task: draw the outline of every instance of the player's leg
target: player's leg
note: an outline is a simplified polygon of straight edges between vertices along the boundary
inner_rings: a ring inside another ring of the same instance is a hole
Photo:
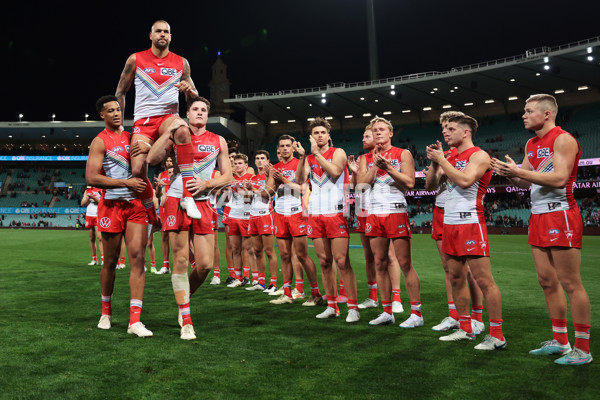
[[[401,270],[405,278],[405,283],[411,306],[411,314],[407,320],[400,324],[401,327],[406,328],[411,328],[423,326],[423,318],[421,313],[420,290],[420,283],[418,275],[412,265],[411,252],[411,245],[409,237],[400,237],[392,239],[392,243],[394,248],[396,258],[398,261]]]
[[[220,263],[221,259],[218,240],[218,230],[216,229],[213,235],[214,248],[213,249],[213,277],[210,283],[212,285],[218,285],[221,283],[220,274]]]
[[[392,298],[392,313],[402,313],[404,310],[401,301],[401,277],[402,275],[400,265],[397,258],[395,254],[394,246],[389,246],[388,255],[388,269],[390,277],[391,282]]]
[[[302,264],[296,254],[295,247],[292,243],[292,259],[291,259],[294,276],[295,282],[294,287],[292,291],[292,295],[294,299],[300,298],[304,298],[304,273]]]
[[[278,249],[282,263],[281,265],[283,285],[283,292],[278,298],[270,301],[271,304],[289,304],[293,303],[292,291],[291,287],[293,276],[293,271],[291,259],[292,257],[292,236],[288,237],[278,237],[277,239]],[[274,295],[275,291],[268,293]]]
[[[214,238],[214,234],[194,234],[193,237],[195,261],[196,261],[196,267],[190,274],[190,288],[192,294],[203,284],[211,270],[213,265]]]
[[[163,264],[161,268],[165,268],[165,269],[167,273],[170,268],[170,261],[169,263],[170,256],[169,235],[169,233],[165,231],[162,231],[161,234],[162,249],[163,255]]]
[[[100,253],[101,257],[100,258],[102,261],[104,252],[103,249],[103,247],[102,236],[97,226],[95,226],[94,229],[96,237],[96,239],[98,243],[98,249]]]
[[[253,272],[253,280],[252,285],[245,290],[254,291],[259,290],[261,291],[265,289],[264,284],[264,279],[266,267],[266,262],[264,252],[262,235],[256,234],[250,237],[249,240],[251,243],[250,251],[251,255],[256,261],[257,274],[255,279]],[[262,284],[258,283],[261,278],[262,280]]]
[[[257,269],[257,262],[255,257],[252,251],[253,246],[252,245],[251,236],[246,236],[244,232],[242,235],[242,251],[243,273],[242,286],[251,285],[250,275],[256,273]]]
[[[140,193],[138,193],[138,198],[141,200],[148,215],[149,223],[153,225],[160,223],[154,207],[153,196],[153,188],[151,183],[147,176],[148,170],[147,157],[147,153],[142,153],[130,158],[132,176],[145,180],[146,184],[144,190]],[[131,144],[138,143],[142,146],[146,146],[151,147],[154,141],[148,137],[140,134],[133,134],[131,138]]]
[[[474,256],[466,258],[468,265],[475,279],[483,294],[489,319],[490,327],[490,334],[478,345],[474,349],[483,350],[493,350],[502,348],[506,346],[506,341],[503,334],[502,305],[501,293],[493,278],[491,268],[490,258],[486,256]],[[467,269],[465,264],[465,270]]]
[[[171,134],[175,143],[174,149],[177,163],[179,168],[183,183],[183,194],[180,202],[182,209],[184,209],[190,218],[200,219],[201,215],[190,192],[187,187],[187,183],[194,179],[193,173],[194,159],[194,152],[191,140],[191,133],[190,129],[185,121],[178,117],[170,117],[162,123],[158,133],[162,134]]]
[[[89,243],[91,251],[92,257],[92,261],[87,265],[95,265],[99,264],[98,262],[96,248],[96,236],[95,227],[93,226],[88,229]]]
[[[131,270],[130,271],[129,283],[131,296],[130,305],[130,320],[128,329],[128,333],[136,335],[140,337],[147,337],[152,336],[152,332],[145,328],[140,319],[145,281],[145,274],[144,270],[145,264],[144,258],[148,237],[148,226],[141,224],[128,221],[125,232],[125,242],[130,263]]]
[[[369,322],[370,325],[389,325],[395,322],[392,309],[391,290],[391,282],[388,269],[390,240],[386,237],[382,236],[373,236],[369,238],[369,244],[373,254],[374,262],[374,266],[376,274],[377,282],[383,308],[383,312],[375,319]]]
[[[149,232],[149,236],[147,246],[148,254],[150,261],[151,271],[152,273],[156,273],[156,256],[155,247],[153,241],[153,234]],[[147,270],[146,265],[144,268],[146,272]]]
[[[321,274],[326,296],[328,306],[325,311],[315,316],[318,318],[327,318],[339,316],[339,310],[337,306],[336,295],[336,274],[333,265],[333,257],[330,240],[330,239],[322,237],[318,238],[313,238],[313,244],[321,269]]]
[[[359,309],[374,308],[378,306],[378,300],[377,293],[378,289],[377,285],[376,274],[374,263],[374,258],[369,239],[364,232],[360,232],[360,238],[363,250],[365,260],[366,274],[369,293],[367,300],[358,305]]]
[[[314,306],[320,304],[322,301],[322,296],[319,287],[316,267],[314,262],[308,253],[308,241],[306,235],[293,237],[293,251],[299,262],[301,267],[306,274],[311,290],[311,294],[307,301],[303,303],[303,306]]]
[[[116,269],[121,269],[125,268],[125,264],[127,247],[125,242],[125,238],[124,235],[123,235],[119,252],[119,256],[117,265]]]
[[[438,331],[445,331],[459,328],[458,318],[458,314],[452,294],[452,287],[448,267],[447,256],[442,251],[442,240],[435,240],[436,246],[442,263],[442,267],[444,271],[445,279],[445,288],[447,297],[448,311],[448,316],[443,319],[441,323],[432,327],[433,330]]]
[[[230,235],[230,243],[232,255],[232,265],[234,266],[235,276],[235,280],[227,287],[238,287],[242,286],[242,282],[243,278],[242,273],[242,237],[238,234]],[[230,222],[231,227],[232,222]]]
[[[469,267],[467,261],[467,281],[470,293],[471,301],[471,319],[473,327],[473,333],[477,335],[485,330],[485,325],[483,322],[483,294],[476,281]]]
[[[267,235],[261,235],[262,244],[263,250],[267,257],[268,257],[268,261],[270,276],[277,276],[278,268],[278,261],[275,252],[274,248],[275,242],[275,236],[271,234]],[[262,277],[262,282],[259,274],[259,283],[266,287],[265,276],[266,270],[265,270]]]
[[[104,239],[105,255],[105,262],[102,267],[100,275],[101,285],[102,313],[98,324],[98,328],[103,329],[110,329],[112,320],[112,297],[114,289],[114,284],[119,251],[120,251],[122,237],[122,233],[113,233],[103,232],[102,235]]]
[[[448,274],[452,288],[452,296],[458,313],[459,329],[448,335],[440,337],[439,340],[444,341],[474,340],[475,336],[472,332],[472,328],[471,319],[469,311],[470,296],[466,281],[467,270],[466,263],[466,257],[462,256],[453,256],[445,253],[448,269]]]
[[[357,292],[357,286],[356,277],[350,263],[349,254],[349,237],[336,237],[330,239],[332,254],[338,268],[341,280],[343,280],[346,289],[347,297],[347,303],[349,311],[346,321],[349,322],[358,322],[360,318],[360,315],[358,311]]]

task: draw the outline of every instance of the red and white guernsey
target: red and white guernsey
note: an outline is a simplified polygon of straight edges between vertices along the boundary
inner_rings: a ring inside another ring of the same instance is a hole
[[[358,216],[366,217],[370,209],[371,185],[367,184],[357,184],[355,188],[356,197],[355,200],[356,208],[358,211]],[[370,165],[367,160],[367,170],[373,165],[372,155]],[[365,157],[367,154],[359,155],[357,160],[360,164],[361,157]]]
[[[492,174],[492,170],[488,169],[481,178],[468,188],[463,189],[450,180],[447,181],[447,196],[444,213],[444,224],[453,225],[485,223],[485,217],[483,207],[483,202]],[[457,152],[450,155],[447,160],[459,171],[463,171],[469,163],[470,156],[478,151],[483,151],[478,147],[472,147],[460,153]]]
[[[168,170],[164,170],[159,174],[158,179],[163,185],[163,192],[167,192],[169,188],[170,184],[170,179],[168,175]]]
[[[229,218],[248,220],[250,216],[250,211],[251,199],[248,195],[246,189],[242,187],[244,181],[248,181],[252,179],[253,175],[249,173],[247,173],[241,176],[234,174],[234,178],[235,182],[231,185],[232,189],[231,192],[230,209]]]
[[[134,120],[151,117],[178,113],[179,103],[179,90],[174,85],[180,82],[182,76],[184,71],[184,63],[182,57],[170,51],[164,58],[159,58],[155,56],[151,49],[148,50],[136,53],[136,68],[134,81],[136,92],[135,99]]]
[[[538,214],[573,209],[577,209],[578,207],[573,194],[573,185],[576,180],[578,163],[580,158],[581,152],[579,142],[578,145],[578,150],[572,171],[565,187],[559,188],[554,188],[547,186],[543,186],[533,183],[531,185],[531,192],[532,214]],[[527,159],[535,171],[545,173],[554,171],[553,160],[553,149],[555,141],[559,135],[566,134],[570,134],[557,126],[548,132],[542,137],[536,136],[528,141],[526,145]]]
[[[386,171],[378,168],[375,178],[372,184],[372,189],[370,195],[370,205],[369,214],[382,214],[382,215],[401,213],[407,213],[407,203],[404,192],[394,185],[395,181]],[[390,159],[391,164],[397,171],[401,171],[401,159],[402,153],[406,150],[392,146],[389,150],[381,153],[382,156]],[[373,157],[373,153],[369,153],[364,156],[369,169],[374,163]]]
[[[445,206],[446,201],[448,193],[447,190],[447,186],[445,182],[439,186],[437,195],[436,196],[435,206],[443,209]],[[456,155],[458,151],[454,148],[450,149],[452,150],[446,150],[448,151],[444,152],[445,156],[449,156]]]
[[[288,187],[281,183],[277,189],[274,211],[281,215],[293,215],[302,212],[302,208],[301,193]],[[283,176],[290,181],[295,182],[296,171],[299,161],[297,158],[292,158],[288,163],[280,162],[272,167],[280,171],[281,171]]]
[[[345,213],[346,209],[345,184],[348,184],[348,175],[346,167],[335,182],[328,173],[324,171],[314,155],[309,154],[306,161],[309,164],[310,170],[311,193],[309,199],[308,211],[309,215],[316,215]],[[331,147],[321,155],[330,163],[337,148]]]
[[[102,174],[110,178],[123,180],[132,178],[130,164],[130,140],[131,136],[129,132],[124,131],[119,134],[105,129],[97,137],[104,141],[105,149],[105,153],[102,165]],[[129,201],[137,198],[136,194],[129,188],[124,187],[122,188],[114,188],[106,189],[104,198],[108,200],[125,200]]]
[[[199,179],[206,181],[212,179],[213,173],[216,168],[218,156],[221,150],[220,143],[220,136],[208,131],[199,135],[191,134],[191,140],[193,151],[194,164],[193,167],[193,177]],[[168,193],[170,197],[182,198],[183,194],[182,192],[183,186],[182,178],[180,173],[178,173],[171,184]],[[209,200],[209,195],[205,193],[200,193],[193,197],[196,200]]]
[[[91,201],[87,204],[86,211],[86,216],[93,217],[97,217],[98,203]],[[85,194],[87,194],[90,198],[94,197],[95,198],[101,198],[102,194],[102,190],[97,188],[91,187],[93,188],[90,188],[86,189]]]
[[[265,189],[267,178],[265,173],[255,175],[251,178],[252,184],[255,190],[261,190],[261,192],[253,194],[252,202],[250,209],[250,217],[268,215],[272,210],[272,205],[270,199],[263,197],[260,193]]]

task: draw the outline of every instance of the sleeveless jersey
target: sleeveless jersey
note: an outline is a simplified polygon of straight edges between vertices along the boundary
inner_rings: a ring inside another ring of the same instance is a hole
[[[356,193],[355,202],[355,210],[365,210],[367,213],[362,214],[368,214],[370,210],[370,205],[371,185],[365,183],[363,184],[357,184],[355,187],[355,195]],[[358,157],[357,161],[360,163],[361,158],[366,156],[366,153]],[[372,156],[371,158],[371,164],[367,164],[367,169],[372,166]],[[365,215],[358,215],[362,217],[367,215]]]
[[[98,205],[99,204],[92,201],[90,201],[86,208],[86,216],[94,217],[97,216]],[[85,193],[90,197],[102,197],[102,190],[97,188],[93,188],[86,189]]]
[[[246,189],[239,187],[243,181],[248,181],[252,179],[252,176],[249,172],[240,177],[234,174],[234,178],[235,182],[230,186],[232,187],[231,194],[230,208],[229,218],[249,220],[250,215],[251,195],[246,194]]]
[[[386,172],[378,167],[375,178],[372,184],[372,189],[370,195],[370,208],[369,213],[374,214],[384,214],[407,213],[407,203],[404,192],[395,186],[393,178]],[[392,165],[397,171],[402,172],[401,159],[402,153],[406,150],[392,146],[390,149],[382,153],[383,157],[389,158]],[[372,166],[374,162],[373,152],[365,155],[366,162],[368,167]]]
[[[104,141],[105,149],[105,153],[102,165],[102,174],[110,178],[124,180],[132,178],[130,163],[130,140],[131,136],[129,132],[124,131],[119,134],[104,129],[97,137]],[[136,194],[128,188],[124,187],[122,188],[110,188],[105,190],[104,198],[108,200],[132,200],[137,198]]]
[[[435,206],[439,208],[444,208],[445,206],[446,201],[448,192],[447,191],[447,186],[445,182],[439,186],[437,195],[436,196]],[[454,148],[445,152],[444,151],[445,156],[457,155],[457,150]]]
[[[250,216],[260,216],[269,214],[272,210],[271,200],[262,196],[259,191],[259,193],[254,193],[253,196],[250,211]],[[265,189],[267,179],[266,174],[258,174],[253,176],[251,180],[255,190],[261,190]]]
[[[148,50],[136,53],[136,68],[134,81],[136,93],[135,98],[134,120],[151,117],[178,113],[179,105],[179,90],[174,85],[180,82],[183,71],[183,58],[170,51],[164,58],[159,58],[155,56],[151,49]]]
[[[283,184],[280,184],[277,190],[274,211],[281,215],[291,215],[302,212],[302,206],[301,193],[291,189]],[[299,159],[293,158],[288,163],[280,162],[272,167],[280,171],[281,171],[283,176],[294,183],[295,181],[296,170],[299,162]]]
[[[554,188],[547,186],[543,186],[533,183],[531,185],[531,192],[532,214],[540,214],[562,210],[577,209],[578,207],[573,194],[573,185],[576,181],[578,164],[581,153],[580,146],[578,142],[578,150],[573,167],[566,186],[561,188]],[[564,134],[570,134],[557,126],[548,132],[541,138],[536,136],[528,141],[526,147],[527,157],[529,162],[535,171],[540,172],[553,172],[553,151],[554,143],[558,136]]]
[[[163,185],[163,192],[167,192],[169,190],[170,182],[171,184],[170,179],[168,175],[168,171],[166,169],[159,174],[158,179]]]
[[[447,181],[447,187],[448,195],[445,206],[444,215],[444,224],[454,225],[467,224],[485,223],[485,217],[483,207],[483,200],[492,175],[492,170],[488,169],[481,178],[468,188],[463,189],[450,180]],[[483,151],[478,147],[472,147],[460,153],[453,154],[447,159],[457,170],[462,171],[467,167],[470,158],[472,154],[478,151]]]
[[[345,213],[346,207],[345,186],[348,182],[348,175],[345,165],[342,173],[334,183],[329,173],[324,171],[314,155],[311,154],[307,156],[306,162],[310,165],[310,175],[311,193],[309,198],[308,213],[312,215],[330,214]],[[330,163],[337,148],[331,147],[321,155]]]

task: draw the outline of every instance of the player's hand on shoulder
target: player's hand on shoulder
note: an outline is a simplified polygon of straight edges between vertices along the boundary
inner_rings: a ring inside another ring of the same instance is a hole
[[[132,144],[130,152],[131,156],[134,157],[138,156],[142,154],[147,154],[150,150],[152,146],[148,143],[142,140],[137,140]]]

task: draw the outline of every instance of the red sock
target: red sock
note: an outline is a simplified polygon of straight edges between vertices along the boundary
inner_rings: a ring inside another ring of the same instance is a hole
[[[183,197],[193,197],[187,188],[187,183],[193,179],[193,147],[191,142],[184,144],[175,144],[176,161],[179,167],[182,178],[183,184]]]
[[[568,339],[567,320],[565,319],[557,319],[551,318],[552,327],[553,333],[553,339],[557,340],[562,346],[568,343]]]
[[[195,264],[195,260],[194,260],[190,263],[190,267],[193,269],[194,269],[196,265]]]
[[[248,266],[244,266],[243,269],[243,278],[249,278],[250,271],[250,267]]]
[[[168,269],[170,268],[169,265],[169,260],[167,259],[163,261],[163,266]]]
[[[368,297],[374,301],[377,302],[377,293],[378,289],[377,282],[375,281],[368,281],[368,285],[369,293]]]
[[[102,315],[112,315],[111,303],[112,297],[113,296],[106,296],[102,295],[101,297],[102,301]]]
[[[388,314],[392,315],[392,303],[393,302],[389,301],[382,300],[383,311]]]
[[[453,301],[449,301],[448,304],[449,316],[457,321],[458,321],[459,318],[458,313],[456,309],[455,303]]]
[[[358,309],[357,304],[357,299],[348,299],[347,303],[349,310],[356,310]]]
[[[119,264],[125,264],[125,257],[120,257],[119,260]]]
[[[503,319],[489,319],[490,327],[490,335],[500,340],[504,340],[504,338],[502,328]]]
[[[131,299],[130,304],[130,325],[132,325],[138,322],[140,322],[140,317],[142,306],[142,301],[140,300],[135,299]]]
[[[472,333],[471,317],[467,315],[461,316],[463,315],[457,317],[460,325],[460,329],[468,333]]]
[[[401,298],[400,296],[401,290],[399,289],[392,289],[392,301],[395,302],[401,302]]]
[[[318,283],[316,283],[310,285],[311,289],[311,295],[317,297],[321,297],[321,293],[320,292]]]
[[[277,287],[277,276],[271,276],[270,279],[270,284],[274,286],[275,287]]]
[[[243,279],[242,272],[242,268],[235,268],[235,277],[240,281],[244,280]]]
[[[483,312],[483,305],[479,305],[475,306],[472,306],[472,309],[471,318],[476,320],[479,322],[483,322],[482,316]]]
[[[342,297],[343,296],[347,297],[347,293],[345,289],[344,283],[342,279],[340,279],[340,289],[339,293]]]
[[[292,283],[291,279],[290,281],[284,281],[283,287],[284,291],[284,295],[288,297],[292,298],[291,288],[292,284]]]
[[[215,269],[213,273],[214,276],[220,278],[220,269]]]
[[[93,255],[93,259],[92,257],[93,261],[97,262],[97,256],[95,255]]]
[[[151,261],[151,268],[156,268],[156,263],[153,261]]]
[[[232,266],[228,266],[228,276],[232,278],[236,277],[235,276],[235,268]]]
[[[304,284],[303,279],[296,279],[295,288],[298,292],[303,293],[303,286]]]
[[[101,261],[103,264],[104,260],[104,256],[102,253],[101,257]]]
[[[587,353],[590,353],[589,345],[590,331],[590,325],[584,324],[580,324],[574,323],[575,333],[575,340],[574,347],[575,347]]]
[[[264,287],[265,285],[265,273],[259,273],[258,276],[258,283]]]
[[[419,302],[410,302],[411,306],[411,314],[414,314],[420,317],[422,316],[421,313],[421,303]]]
[[[189,302],[187,303],[182,305],[178,305],[182,318],[182,325],[184,326],[192,323],[190,311],[190,304]]]

